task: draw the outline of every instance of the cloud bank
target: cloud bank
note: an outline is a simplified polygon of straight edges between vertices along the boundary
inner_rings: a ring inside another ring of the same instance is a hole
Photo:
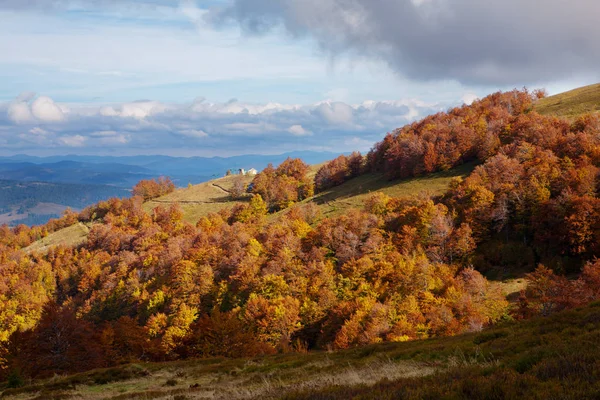
[[[292,150],[316,150],[339,151],[366,150],[386,132],[403,125],[421,116],[439,111],[442,107],[414,100],[392,101],[369,101],[357,104],[329,101],[306,105],[281,104],[277,103],[253,104],[233,100],[222,103],[214,103],[201,98],[187,104],[174,104],[148,100],[108,105],[75,105],[61,104],[46,96],[38,96],[30,93],[21,95],[12,102],[0,104],[0,141],[9,152],[64,153],[71,147],[82,153],[86,150],[96,153],[128,152],[174,154],[221,155],[282,152]]]
[[[563,0],[510,0],[498,1],[464,0],[233,0],[228,6],[213,10],[210,17],[213,22],[222,23],[234,21],[240,24],[245,32],[261,34],[281,25],[293,36],[310,36],[318,41],[320,48],[331,55],[347,54],[382,60],[401,75],[417,80],[455,80],[467,84],[496,85],[515,85],[564,79],[577,75],[597,75],[597,66],[600,61],[600,47],[597,43],[600,31],[597,19],[600,14],[600,3],[596,0],[578,0],[568,3]]]

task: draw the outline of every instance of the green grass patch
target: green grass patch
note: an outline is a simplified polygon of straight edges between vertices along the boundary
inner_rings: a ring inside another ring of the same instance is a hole
[[[535,106],[535,110],[541,114],[548,115],[552,115],[569,118],[574,118],[582,114],[600,111],[600,84],[594,84],[562,93],[539,100]]]

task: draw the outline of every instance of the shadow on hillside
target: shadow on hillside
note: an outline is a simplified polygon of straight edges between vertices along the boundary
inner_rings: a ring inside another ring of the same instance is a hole
[[[449,170],[407,179],[388,180],[383,174],[377,173],[364,174],[341,185],[328,190],[317,195],[313,200],[316,204],[321,205],[346,198],[383,190],[401,184],[415,184],[416,187],[420,182],[425,189],[427,186],[426,182],[436,179],[463,177],[469,174],[473,171],[477,164],[473,162],[470,162]]]
[[[234,199],[229,195],[226,195],[222,196],[211,198],[206,202],[209,203],[217,203],[221,204],[225,203],[238,202],[248,203],[250,201],[251,197],[247,195],[240,198]]]

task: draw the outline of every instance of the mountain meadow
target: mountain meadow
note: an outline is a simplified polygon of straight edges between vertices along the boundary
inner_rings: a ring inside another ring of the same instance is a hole
[[[435,114],[389,133],[366,154],[356,152],[313,166],[294,156],[263,169],[256,176],[232,175],[180,189],[168,178],[140,180],[127,197],[106,200],[35,227],[0,225],[0,397],[20,399],[237,399],[266,398],[305,399],[588,399],[600,398],[600,260],[600,116],[595,112],[600,101],[600,87],[594,86],[547,98],[544,90],[497,92],[470,104]]]

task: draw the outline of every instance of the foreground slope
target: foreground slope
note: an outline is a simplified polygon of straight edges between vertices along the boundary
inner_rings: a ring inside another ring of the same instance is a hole
[[[315,352],[308,354],[286,354],[250,359],[228,359],[220,358],[179,362],[129,365],[31,383],[20,389],[3,389],[2,398],[13,399],[199,399],[203,398],[226,399],[349,399],[353,398],[370,399],[546,399],[550,398],[595,399],[600,393],[600,349],[596,345],[600,337],[600,303],[594,303],[586,307],[528,321],[507,323],[482,332],[407,343],[389,343],[336,352]]]

